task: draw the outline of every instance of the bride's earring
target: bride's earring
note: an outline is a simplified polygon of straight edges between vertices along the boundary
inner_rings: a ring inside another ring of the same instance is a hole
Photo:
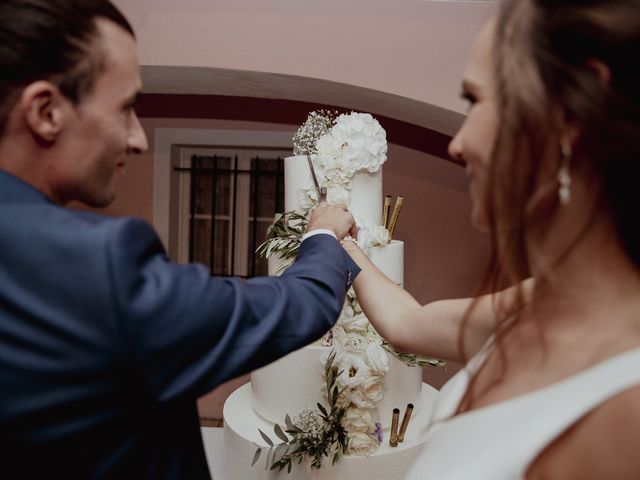
[[[561,141],[560,144],[562,157],[557,175],[557,180],[559,184],[558,194],[560,203],[562,205],[567,205],[571,198],[571,187],[570,164],[572,153],[572,149],[571,144],[565,141]]]

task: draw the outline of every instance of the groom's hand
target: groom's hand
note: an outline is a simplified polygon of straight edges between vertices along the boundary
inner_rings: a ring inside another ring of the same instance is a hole
[[[355,238],[356,232],[355,220],[345,204],[330,205],[325,202],[321,202],[313,211],[308,224],[307,232],[322,228],[331,230],[335,233],[338,240],[342,240],[347,234],[351,234]]]

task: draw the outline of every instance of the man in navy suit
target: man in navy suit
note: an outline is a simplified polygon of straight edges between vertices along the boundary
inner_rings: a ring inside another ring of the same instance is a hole
[[[335,322],[351,279],[359,272],[337,241],[354,229],[354,221],[344,206],[319,205],[309,222],[310,237],[303,240],[297,260],[282,276],[247,280],[212,278],[203,266],[172,264],[150,225],[133,218],[112,218],[65,209],[64,204],[75,199],[91,206],[107,206],[114,198],[116,184],[130,155],[147,149],[147,142],[133,107],[141,87],[133,31],[124,17],[106,0],[1,0],[0,9],[0,465],[2,478],[17,470],[16,478],[44,478],[44,474],[73,478],[208,478],[195,400],[224,381],[264,365],[322,336]]]

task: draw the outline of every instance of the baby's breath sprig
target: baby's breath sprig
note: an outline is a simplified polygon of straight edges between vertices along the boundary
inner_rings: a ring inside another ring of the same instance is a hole
[[[330,132],[338,115],[338,111],[318,110],[310,113],[304,123],[297,131],[293,138],[294,151],[294,155],[311,155],[317,153],[317,149],[316,145],[319,138]]]

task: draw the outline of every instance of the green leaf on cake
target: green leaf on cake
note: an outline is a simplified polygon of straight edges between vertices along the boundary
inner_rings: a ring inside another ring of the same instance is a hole
[[[287,452],[288,450],[288,446],[286,443],[282,443],[277,446],[274,451],[272,461],[273,465],[272,465],[271,469],[277,468],[277,464],[279,463]]]
[[[302,448],[302,444],[298,442],[294,442],[289,445],[289,452],[290,454],[297,453]]]
[[[324,417],[328,417],[328,413],[324,406],[320,403],[318,401],[317,406],[320,411],[321,411],[324,416]]]
[[[339,393],[339,390],[337,386],[335,386],[333,390],[332,399],[332,405],[336,405]]]
[[[274,427],[274,432],[279,438],[285,442],[289,442],[289,439],[286,434],[282,431],[281,427],[277,424],[275,424]]]
[[[285,420],[285,424],[287,429],[286,432],[292,434],[299,433],[303,433],[303,431],[292,423],[290,416],[286,413]]]
[[[274,444],[273,442],[262,430],[258,429],[258,430],[262,437],[268,445],[273,446]]]
[[[256,464],[260,457],[262,452],[262,448],[258,448],[255,453],[254,456],[252,463],[252,467]]]

